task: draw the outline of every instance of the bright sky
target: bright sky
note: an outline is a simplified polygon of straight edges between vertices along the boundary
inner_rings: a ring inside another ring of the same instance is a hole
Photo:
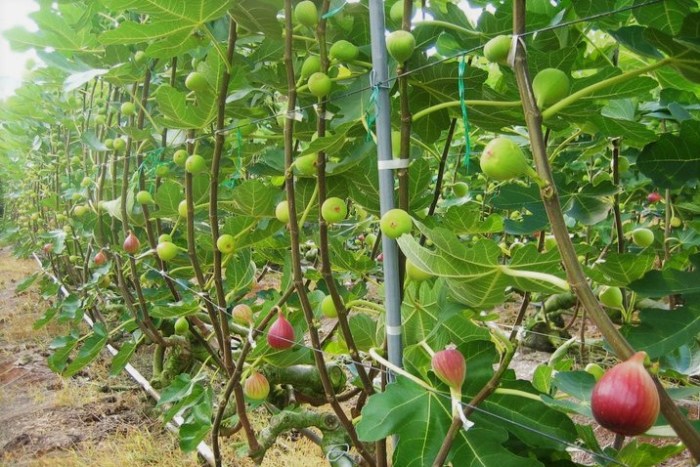
[[[0,34],[0,100],[12,94],[17,87],[21,84],[22,76],[25,70],[25,64],[27,59],[36,57],[33,51],[24,53],[16,53],[11,50],[8,41]],[[38,5],[32,0],[0,0],[0,33],[17,26],[22,26],[32,31],[36,31],[36,26],[28,17],[29,13],[38,10]]]

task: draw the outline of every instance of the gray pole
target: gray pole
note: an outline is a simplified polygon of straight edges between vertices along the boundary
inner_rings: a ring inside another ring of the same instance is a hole
[[[378,85],[378,93],[376,97],[376,127],[379,168],[380,207],[381,215],[394,207],[394,180],[393,169],[383,167],[381,161],[392,161],[390,108],[387,54],[385,42],[385,24],[383,0],[369,0],[369,7],[372,62],[373,68],[371,76],[372,85]],[[385,286],[386,329],[388,352],[388,359],[392,364],[402,367],[402,342],[401,335],[400,290],[398,258],[398,247],[396,241],[382,235],[383,262]]]

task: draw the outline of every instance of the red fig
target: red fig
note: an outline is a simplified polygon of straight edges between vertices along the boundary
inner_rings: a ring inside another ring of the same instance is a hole
[[[107,261],[107,257],[103,250],[101,250],[97,253],[96,253],[93,259],[95,265],[98,266],[102,265]]]
[[[433,370],[438,378],[453,389],[460,391],[466,376],[466,363],[462,354],[453,346],[449,346],[443,350],[437,352],[433,355],[431,363]]]
[[[51,253],[53,250],[53,244],[51,243],[46,243],[42,248],[43,252],[47,254]]]
[[[600,425],[620,435],[633,436],[646,432],[655,422],[659,413],[660,405],[658,393],[653,380],[643,365],[646,356],[645,352],[641,351],[636,353],[626,361],[615,366],[606,372],[594,387],[591,398],[591,405],[593,416]]]
[[[243,389],[245,396],[254,401],[261,401],[266,399],[270,391],[270,386],[266,377],[262,374],[254,370],[253,372],[245,381],[243,385]]]
[[[277,319],[270,327],[267,337],[268,344],[275,349],[285,349],[289,348],[293,345],[295,337],[293,328],[280,310]]]
[[[123,249],[128,253],[134,254],[138,251],[140,247],[140,243],[137,237],[133,233],[132,231],[129,231],[127,236],[123,244]]]
[[[647,195],[647,201],[650,203],[654,203],[659,202],[662,198],[661,194],[657,192],[652,192]]]

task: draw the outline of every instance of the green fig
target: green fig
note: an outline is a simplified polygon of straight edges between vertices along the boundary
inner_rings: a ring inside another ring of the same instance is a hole
[[[486,43],[483,50],[484,56],[490,63],[507,64],[507,61],[511,46],[512,36],[508,35],[500,35],[493,38]]]
[[[398,30],[389,34],[386,38],[386,46],[389,54],[399,63],[403,63],[409,59],[415,50],[416,45],[416,41],[414,37],[410,32],[403,30]]]
[[[540,108],[553,104],[566,97],[569,93],[569,87],[570,85],[568,76],[560,70],[555,68],[548,68],[540,71],[533,80],[532,85],[533,92],[536,99],[537,105]]]
[[[534,170],[529,164],[524,154],[518,145],[511,140],[503,137],[499,137],[490,141],[484,149],[481,155],[480,162],[481,168],[485,175],[498,181],[505,181],[525,175],[535,178],[536,174]]]

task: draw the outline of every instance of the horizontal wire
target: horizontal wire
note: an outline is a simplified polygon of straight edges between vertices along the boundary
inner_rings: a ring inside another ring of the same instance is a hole
[[[468,49],[464,50],[452,55],[446,56],[435,61],[409,70],[401,74],[362,88],[337,95],[326,101],[329,103],[369,91],[378,86],[388,86],[399,78],[409,76],[413,74],[451,60],[457,59],[484,48],[484,44]],[[523,33],[522,36],[528,36],[543,32],[554,30],[585,22],[652,5],[662,2],[664,0],[650,0],[648,2],[627,6],[554,25]],[[207,138],[219,133],[225,133],[255,124],[275,119],[282,116],[286,116],[288,112],[285,110],[270,116],[262,117],[248,122],[244,124],[238,124],[222,128],[213,132],[213,134],[207,134],[189,139],[195,141]],[[317,103],[297,108],[293,112],[309,110],[315,107]],[[511,31],[503,31],[499,34],[509,33]]]

